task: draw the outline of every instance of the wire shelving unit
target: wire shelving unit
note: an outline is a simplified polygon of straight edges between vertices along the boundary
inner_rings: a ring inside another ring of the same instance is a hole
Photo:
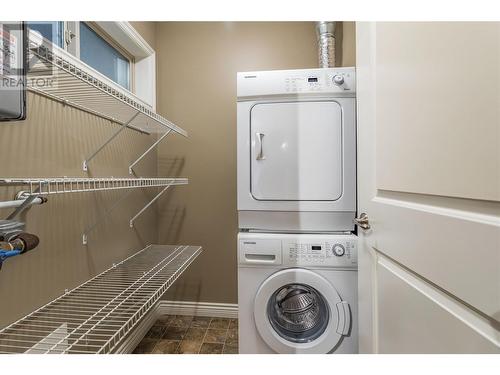
[[[89,154],[83,162],[83,170],[87,171],[89,162],[109,143],[127,127],[148,134],[159,134],[158,138],[145,153],[139,156],[129,167],[129,172],[132,173],[132,168],[149,152],[155,147],[171,132],[187,137],[186,131],[152,110],[147,104],[130,92],[122,88],[82,62],[77,61],[66,52],[45,39],[41,38],[39,34],[29,31],[29,55],[30,67],[27,81],[29,90],[52,99],[121,124],[120,128],[106,140],[93,152]]]
[[[0,330],[0,353],[115,353],[125,339],[157,303],[162,295],[200,254],[202,247],[186,246],[150,245],[79,286],[67,292],[21,319]],[[37,94],[122,125],[95,150],[88,155],[83,162],[83,170],[87,172],[90,161],[125,129],[130,129],[147,134],[156,134],[156,139],[148,149],[129,165],[128,172],[132,175],[134,166],[171,133],[187,137],[186,131],[155,112],[140,99],[83,63],[78,62],[64,51],[30,31],[29,36],[29,55],[30,67],[27,78],[28,89]],[[105,215],[109,214],[127,194],[138,188],[160,188],[158,194],[130,219],[130,225],[170,187],[189,183],[187,178],[116,178],[112,177],[94,178],[68,177],[17,178],[0,178],[0,186],[20,186],[15,201],[4,202],[4,208],[17,208],[8,218],[14,217],[31,204],[44,202],[40,197],[62,194],[118,190],[128,190]],[[83,232],[83,243],[87,244],[87,235],[99,222],[95,222]]]
[[[201,247],[191,246],[178,246],[150,245],[79,286],[71,290],[0,331],[0,353],[55,353],[60,354],[73,353],[102,354],[115,352],[128,334],[132,332],[144,316],[153,308],[164,293],[201,252]]]

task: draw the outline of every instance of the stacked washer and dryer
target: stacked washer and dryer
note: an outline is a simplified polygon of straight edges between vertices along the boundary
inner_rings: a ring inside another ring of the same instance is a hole
[[[323,68],[319,69],[249,72],[237,73],[237,96],[238,218],[239,222],[238,257],[239,353],[357,353],[357,242],[353,222],[356,212],[356,133],[355,110],[355,72],[353,68]]]

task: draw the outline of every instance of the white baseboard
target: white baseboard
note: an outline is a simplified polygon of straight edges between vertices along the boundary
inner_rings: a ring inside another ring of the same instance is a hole
[[[226,318],[238,318],[238,305],[236,304],[213,303],[205,302],[172,301],[160,301],[159,304],[158,311],[161,315],[165,314],[172,315],[203,316]]]
[[[161,315],[176,315],[201,316],[227,318],[238,318],[238,304],[232,304],[213,303],[201,302],[173,301],[159,301],[157,305],[145,316],[141,322],[124,341],[115,352],[124,354],[132,352]]]

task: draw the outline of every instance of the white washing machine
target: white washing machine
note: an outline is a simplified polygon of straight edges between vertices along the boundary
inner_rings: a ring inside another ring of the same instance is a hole
[[[238,210],[239,226],[240,230],[280,232],[348,232],[354,229],[353,221],[356,209],[356,137],[355,114],[355,68],[328,68],[278,71],[245,72],[237,74],[237,156]]]
[[[354,235],[263,234],[251,233],[240,233],[238,237],[238,293],[239,315],[239,352],[245,354],[260,353],[358,353],[357,300],[357,241]]]

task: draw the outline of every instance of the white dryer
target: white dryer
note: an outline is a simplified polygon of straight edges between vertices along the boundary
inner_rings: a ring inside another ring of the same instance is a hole
[[[267,234],[240,233],[238,237],[238,293],[239,315],[239,351],[246,354],[257,353],[358,353],[357,304],[357,247],[356,236],[348,235]]]
[[[237,74],[237,106],[238,208],[239,226],[240,230],[284,232],[339,232],[352,231],[356,208],[356,138],[355,115],[355,68],[329,68],[323,69],[247,72]]]

